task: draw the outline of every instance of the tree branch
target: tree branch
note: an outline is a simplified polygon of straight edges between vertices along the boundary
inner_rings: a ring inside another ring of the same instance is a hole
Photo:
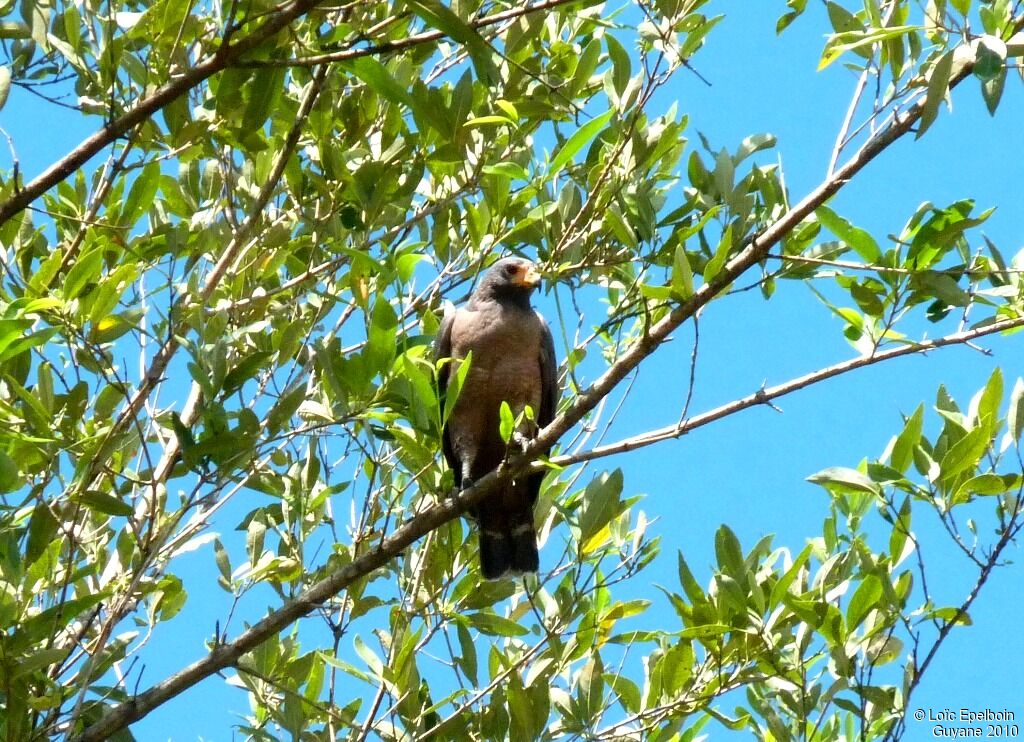
[[[714,409],[675,424],[656,429],[633,437],[578,453],[550,458],[550,463],[559,466],[567,466],[608,456],[631,451],[663,441],[678,438],[696,429],[745,409],[769,403],[773,400],[829,379],[872,365],[904,356],[913,355],[953,345],[966,344],[983,336],[1024,328],[1024,317],[1017,317],[972,330],[955,333],[933,340],[928,340],[848,360],[769,388],[764,388]]]
[[[438,29],[408,36],[401,39],[386,41],[360,48],[349,48],[333,52],[281,60],[261,60],[245,63],[240,66],[263,67],[306,67],[335,62],[343,62],[363,57],[393,53],[445,38],[446,34]],[[475,30],[491,26],[537,12],[548,10],[577,2],[577,0],[545,0],[535,4],[507,10],[473,20],[468,21],[467,25]]]
[[[10,198],[0,204],[0,226],[48,190],[68,177],[106,146],[206,79],[228,67],[242,56],[275,34],[292,21],[310,10],[317,4],[317,0],[293,0],[280,11],[269,16],[268,20],[252,33],[216,50],[210,57],[194,66],[175,80],[166,84],[139,102],[136,106],[83,141],[77,147],[23,188],[16,190]]]

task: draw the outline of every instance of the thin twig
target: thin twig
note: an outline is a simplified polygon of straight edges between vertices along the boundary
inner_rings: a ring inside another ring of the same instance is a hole
[[[683,421],[593,449],[551,458],[550,463],[560,467],[639,449],[660,442],[678,438],[698,428],[751,407],[770,404],[773,400],[829,379],[872,365],[908,355],[914,355],[953,345],[965,345],[972,340],[992,334],[1024,328],[1024,316],[1006,320],[973,330],[955,333],[936,339],[923,341],[842,362],[775,386],[761,389],[744,397]]]

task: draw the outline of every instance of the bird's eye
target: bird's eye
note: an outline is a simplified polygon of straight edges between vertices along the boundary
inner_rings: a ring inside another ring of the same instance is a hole
[[[504,271],[506,275],[511,276],[516,274],[518,270],[518,266],[514,264],[506,265]]]

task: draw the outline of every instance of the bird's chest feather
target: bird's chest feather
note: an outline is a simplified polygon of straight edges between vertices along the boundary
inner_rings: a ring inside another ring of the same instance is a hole
[[[499,404],[504,400],[515,408],[530,404],[536,410],[539,404],[541,327],[534,311],[513,307],[488,306],[477,310],[462,310],[456,318],[452,331],[452,354],[456,364],[472,352],[472,359],[464,389],[471,389],[473,398],[488,404]]]

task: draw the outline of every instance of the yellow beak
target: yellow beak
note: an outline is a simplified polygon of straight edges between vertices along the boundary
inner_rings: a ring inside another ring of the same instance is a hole
[[[541,283],[541,276],[534,265],[531,264],[522,278],[520,284],[534,289]]]

